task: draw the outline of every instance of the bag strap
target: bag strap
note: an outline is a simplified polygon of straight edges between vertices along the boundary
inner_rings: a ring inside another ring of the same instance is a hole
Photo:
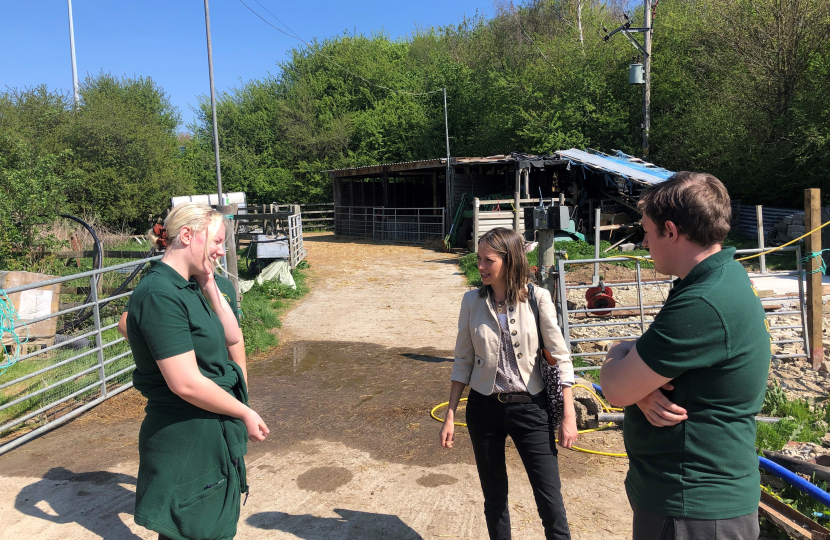
[[[536,354],[538,355],[544,345],[542,339],[542,334],[541,330],[538,303],[535,293],[535,289],[534,284],[528,283],[529,303],[535,319],[537,330],[537,339],[539,347]]]

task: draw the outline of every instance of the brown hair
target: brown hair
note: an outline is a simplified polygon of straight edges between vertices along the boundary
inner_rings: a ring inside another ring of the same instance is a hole
[[[530,271],[524,249],[524,241],[520,235],[507,228],[497,227],[484,234],[479,241],[479,245],[485,244],[496,252],[502,257],[507,281],[507,295],[506,300],[508,304],[528,301],[527,285]],[[488,285],[483,285],[479,291],[479,297],[489,296],[492,292],[492,288]]]
[[[691,242],[706,247],[722,243],[730,230],[731,211],[730,198],[725,186],[715,177],[709,174],[682,171],[676,173],[666,181],[648,188],[642,193],[638,206],[638,210],[655,222],[659,236],[665,235],[665,221],[671,221],[676,225],[679,232],[685,235]]]

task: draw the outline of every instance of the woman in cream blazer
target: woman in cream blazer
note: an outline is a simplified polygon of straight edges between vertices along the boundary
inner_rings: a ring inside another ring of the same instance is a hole
[[[539,339],[535,317],[528,301],[528,282],[529,270],[522,238],[509,229],[497,228],[485,234],[479,242],[478,267],[484,286],[464,295],[460,312],[448,412],[440,434],[441,445],[449,449],[453,444],[455,412],[465,386],[470,386],[466,418],[484,496],[484,513],[491,540],[510,540],[511,532],[508,504],[508,487],[505,458],[505,445],[507,434],[513,440],[527,471],[547,539],[569,539],[570,535],[561,492],[555,437],[549,426],[547,405],[539,362],[546,360],[539,353]],[[557,323],[555,310],[548,290],[535,286],[534,291],[538,303],[542,341],[559,366],[564,400],[564,415],[559,424],[558,437],[561,447],[570,448],[576,440],[577,432],[571,387],[574,381],[572,361]]]

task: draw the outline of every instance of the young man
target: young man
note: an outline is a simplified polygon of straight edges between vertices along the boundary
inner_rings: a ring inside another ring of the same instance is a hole
[[[729,229],[731,212],[729,195],[721,182],[709,174],[682,172],[644,192],[639,203],[645,235],[643,245],[649,249],[657,272],[679,277],[649,329],[635,342],[623,342],[609,350],[600,374],[602,389],[609,402],[625,407],[624,438],[630,464],[625,486],[634,515],[633,540],[660,539],[755,540],[759,537],[758,506],[760,496],[758,463],[754,448],[756,432],[755,417],[762,405],[770,361],[770,338],[763,308],[742,265],[732,259],[736,249],[721,247]]]

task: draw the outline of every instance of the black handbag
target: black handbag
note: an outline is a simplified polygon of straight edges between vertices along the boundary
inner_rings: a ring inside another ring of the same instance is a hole
[[[528,283],[529,303],[536,322],[539,347],[537,354],[537,361],[540,365],[541,374],[545,389],[547,400],[549,423],[552,429],[556,429],[564,416],[564,401],[561,383],[559,367],[550,353],[544,346],[542,336],[538,304],[533,285]]]

